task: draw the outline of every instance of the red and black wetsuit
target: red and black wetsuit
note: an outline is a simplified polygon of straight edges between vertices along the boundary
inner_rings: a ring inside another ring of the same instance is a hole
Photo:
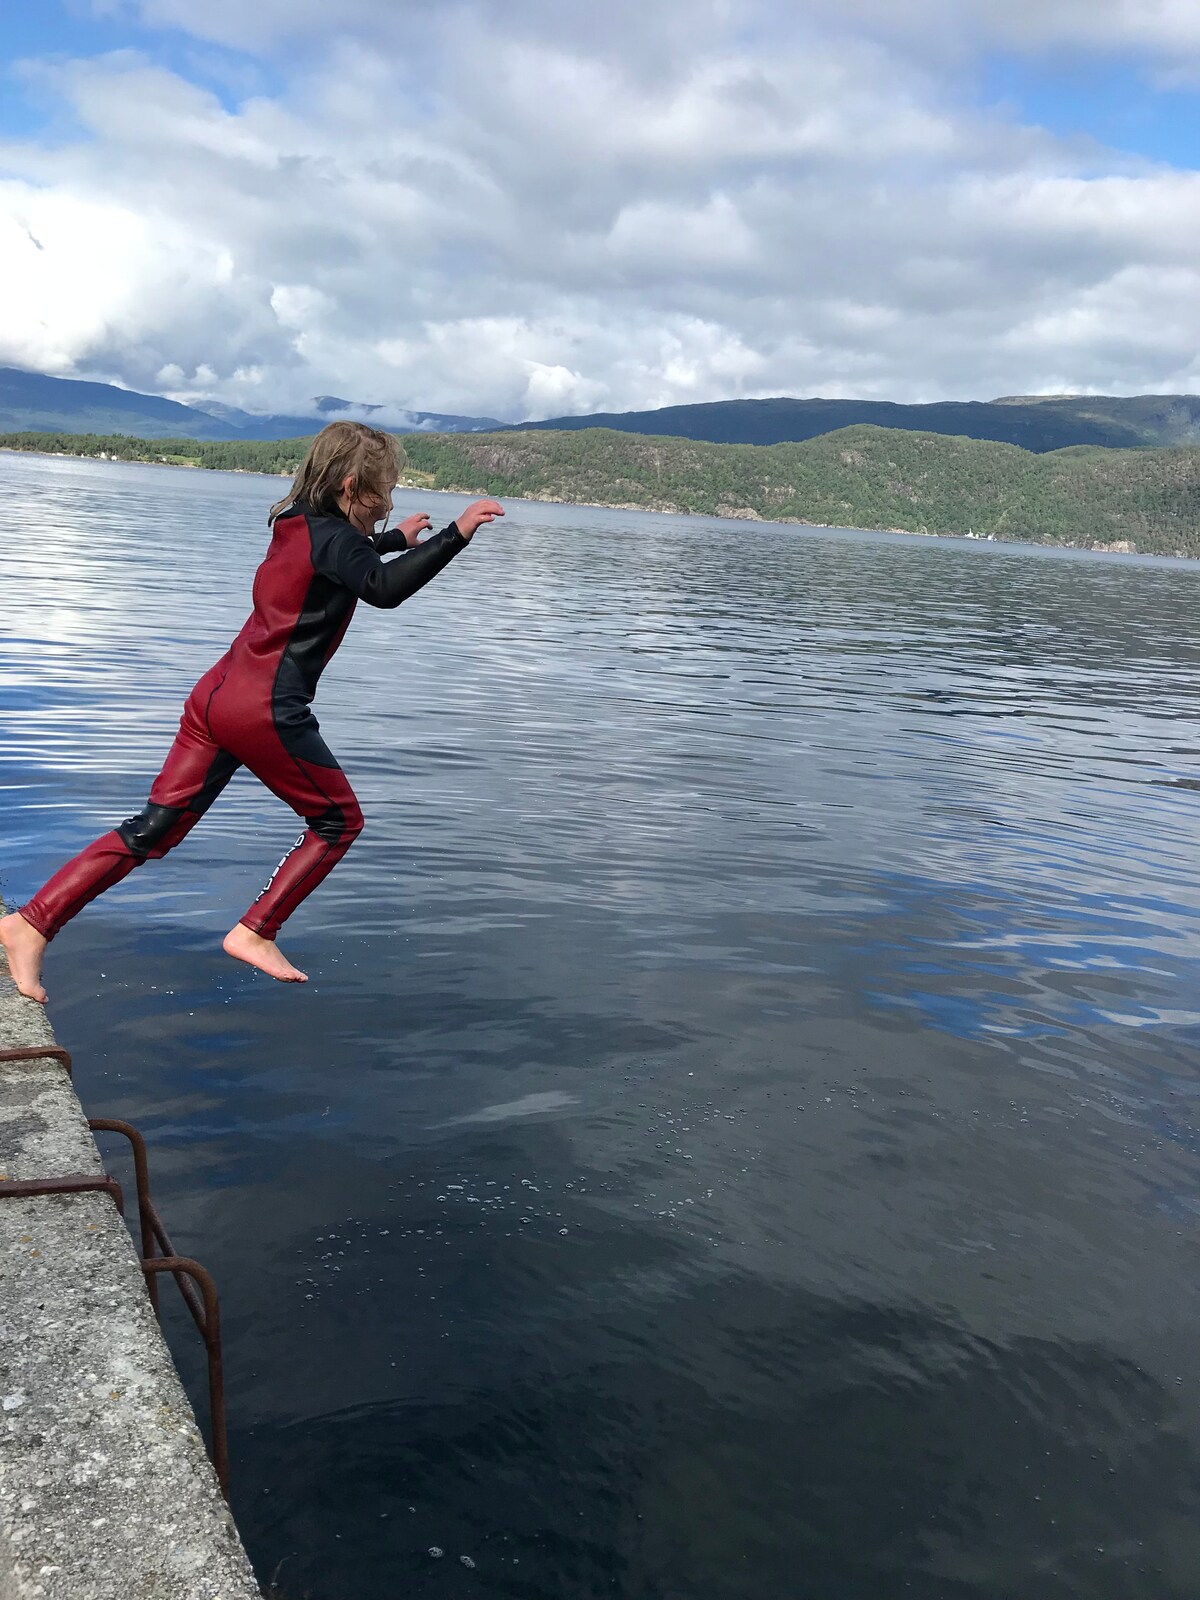
[[[287,917],[336,865],[363,828],[362,813],[352,789],[323,739],[310,707],[321,672],[342,641],[359,599],[380,608],[395,608],[437,574],[467,544],[454,523],[411,549],[397,529],[368,539],[344,517],[297,503],[275,519],[270,546],[253,582],[253,612],[230,649],[197,683],[184,707],[179,732],[143,810],[95,842],[61,869],[21,910],[22,916],[49,939],[89,902],[148,858],[161,858],[184,838],[243,764],[302,817],[306,828],[241,922],[262,936],[273,939]],[[398,550],[405,552],[390,563],[379,558]]]

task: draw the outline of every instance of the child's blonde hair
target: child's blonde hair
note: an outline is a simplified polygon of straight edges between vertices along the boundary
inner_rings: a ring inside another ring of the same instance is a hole
[[[405,454],[394,436],[353,421],[340,421],[329,424],[313,438],[287,495],[270,509],[269,525],[286,509],[301,501],[321,513],[335,512],[344,481],[349,475],[354,479],[353,496],[356,500],[366,494],[388,500],[397,482]]]

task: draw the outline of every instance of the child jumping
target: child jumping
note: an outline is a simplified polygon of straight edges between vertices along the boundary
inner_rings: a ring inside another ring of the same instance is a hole
[[[40,966],[46,945],[80,909],[149,858],[159,859],[181,842],[243,764],[303,819],[306,830],[276,868],[265,889],[224,940],[224,951],[282,981],[308,981],[278,950],[274,939],[285,920],[333,869],[363,829],[362,811],[341,769],[322,738],[310,708],[321,673],[345,635],[358,600],[393,609],[428,582],[465,548],[479,526],[505,514],[496,500],[478,500],[440,532],[419,543],[431,520],[421,513],[382,533],[372,531],[389,513],[400,460],[394,437],[354,422],[335,422],[314,437],[287,496],[270,510],[271,543],[253,581],[253,613],[227,653],[198,682],[184,705],[180,729],[143,810],[100,838],[58,871],[21,909],[0,919],[0,939],[20,993],[44,1003]],[[402,551],[395,562],[379,558]]]

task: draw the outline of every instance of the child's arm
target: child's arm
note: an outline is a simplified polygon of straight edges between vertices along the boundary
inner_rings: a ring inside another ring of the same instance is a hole
[[[432,525],[429,516],[422,513],[405,519],[397,527],[385,530],[372,536],[370,542],[380,555],[384,555],[406,550],[416,544],[419,535],[430,530]]]
[[[463,549],[480,525],[504,514],[497,502],[485,499],[472,505],[447,527],[423,542],[411,547],[395,561],[384,563],[372,543],[341,520],[323,519],[313,527],[313,560],[316,571],[344,585],[359,598],[379,608],[394,608],[425,585]]]
[[[380,555],[402,551],[416,546],[420,534],[432,528],[431,520],[427,514],[419,513],[409,517],[393,528],[372,536],[370,541]],[[455,525],[464,539],[469,542],[478,527],[504,515],[503,508],[495,500],[481,500],[474,503],[456,519]]]

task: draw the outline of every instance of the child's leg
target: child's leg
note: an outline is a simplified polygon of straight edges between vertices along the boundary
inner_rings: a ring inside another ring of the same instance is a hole
[[[363,829],[363,816],[356,797],[346,777],[315,731],[305,739],[306,756],[324,751],[329,764],[322,766],[289,754],[285,761],[268,763],[255,759],[245,763],[269,789],[293,808],[306,824],[305,830],[282,860],[261,893],[239,924],[266,940],[273,940],[286,919],[337,865]]]
[[[274,941],[284,921],[333,869],[363,829],[362,813],[351,787],[318,732],[316,720],[310,716],[302,720],[258,729],[257,737],[244,742],[240,731],[236,742],[247,766],[262,782],[305,820],[306,829],[277,867],[259,897],[223,942],[226,952],[283,981],[305,981],[305,974],[288,962]]]
[[[176,738],[143,810],[92,844],[62,868],[20,910],[21,917],[48,941],[89,902],[118,882],[149,857],[159,859],[182,840],[224,788],[240,764],[232,755],[217,746],[190,711],[189,701]]]

